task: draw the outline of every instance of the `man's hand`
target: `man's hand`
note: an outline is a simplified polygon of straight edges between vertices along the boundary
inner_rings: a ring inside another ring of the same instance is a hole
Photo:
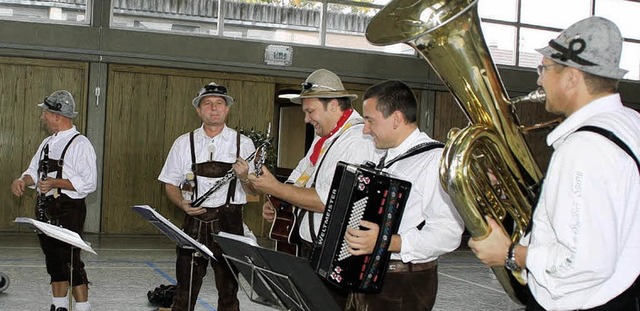
[[[491,231],[487,237],[481,240],[469,239],[468,245],[478,258],[486,265],[490,267],[501,266],[505,266],[506,256],[511,244],[511,239],[497,222],[492,217],[485,217],[490,227]]]
[[[206,213],[206,208],[200,207],[194,207],[190,206],[191,200],[182,200],[180,207],[184,212],[191,216],[195,216],[200,215]]]
[[[275,217],[275,210],[270,201],[269,200],[265,200],[267,201],[263,204],[262,211],[262,217],[266,220],[271,223],[274,221]]]
[[[375,247],[379,231],[379,226],[376,224],[365,220],[361,220],[360,225],[365,228],[364,230],[360,229],[356,229],[348,227],[345,236],[345,238],[348,244],[348,251],[353,255],[367,255],[372,253]]]
[[[248,176],[249,169],[249,165],[248,162],[243,159],[239,157],[238,157],[232,167],[236,176],[239,180],[243,182],[247,180]]]
[[[13,181],[11,185],[11,191],[15,196],[20,197],[24,194],[24,192],[26,185],[25,181],[21,178],[18,178]]]
[[[51,190],[57,187],[55,185],[56,179],[54,178],[47,178],[43,180],[38,180],[37,185],[41,192],[42,193],[47,193]]]
[[[262,173],[259,177],[253,174],[247,176],[252,186],[259,192],[264,193],[271,194],[275,186],[280,183],[270,171],[265,167],[267,166],[262,166]]]

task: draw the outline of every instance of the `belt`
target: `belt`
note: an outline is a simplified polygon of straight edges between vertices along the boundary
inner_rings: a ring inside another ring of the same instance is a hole
[[[424,263],[404,263],[400,260],[390,260],[388,268],[388,272],[416,272],[429,270],[437,267],[437,260],[432,261]]]
[[[198,215],[192,217],[199,221],[208,222],[218,219],[220,213],[230,212],[234,212],[238,209],[242,209],[243,205],[232,204],[226,205],[227,204],[217,207],[204,207],[206,211],[205,213]]]

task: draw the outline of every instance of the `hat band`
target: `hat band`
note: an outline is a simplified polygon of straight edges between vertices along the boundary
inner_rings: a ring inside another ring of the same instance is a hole
[[[55,111],[61,111],[62,105],[61,103],[53,103],[49,102],[47,98],[45,98],[43,102],[47,109]]]
[[[580,65],[587,66],[596,66],[596,64],[580,57],[578,55],[583,52],[586,48],[586,43],[584,39],[580,38],[574,38],[569,43],[569,48],[566,48],[554,40],[549,40],[549,46],[559,52],[551,55],[552,58],[558,59],[565,62],[570,60]]]
[[[332,91],[318,90],[310,89],[308,90],[302,91],[299,96],[309,98],[309,97],[330,98],[348,97],[352,95],[348,91],[344,90],[336,91]]]
[[[199,92],[198,96],[212,95],[227,95],[227,88],[223,86],[219,85],[207,85],[203,87],[203,89]]]
[[[302,88],[302,91],[306,91],[311,89],[314,88],[322,88],[327,89],[331,91],[338,91],[338,89],[331,87],[314,83],[310,82],[305,82],[301,84]]]

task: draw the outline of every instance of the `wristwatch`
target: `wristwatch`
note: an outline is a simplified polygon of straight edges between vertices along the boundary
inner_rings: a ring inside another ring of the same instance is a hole
[[[508,270],[513,271],[519,271],[522,269],[517,265],[514,250],[515,246],[519,243],[515,242],[510,245],[510,246],[506,257],[505,266]]]

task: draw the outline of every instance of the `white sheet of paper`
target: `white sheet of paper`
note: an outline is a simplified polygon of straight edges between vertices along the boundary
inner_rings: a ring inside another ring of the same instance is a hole
[[[179,246],[183,246],[181,241],[186,241],[196,248],[200,252],[217,261],[216,257],[213,254],[207,247],[189,236],[150,206],[146,205],[136,205],[131,208],[140,214],[144,218],[146,219]],[[152,218],[153,219],[148,219],[150,213]]]
[[[97,255],[97,253],[92,249],[90,245],[81,238],[79,234],[70,230],[33,219],[25,217],[18,217],[13,221],[20,224],[28,225],[36,230],[41,232],[48,236],[59,240],[81,249]]]

